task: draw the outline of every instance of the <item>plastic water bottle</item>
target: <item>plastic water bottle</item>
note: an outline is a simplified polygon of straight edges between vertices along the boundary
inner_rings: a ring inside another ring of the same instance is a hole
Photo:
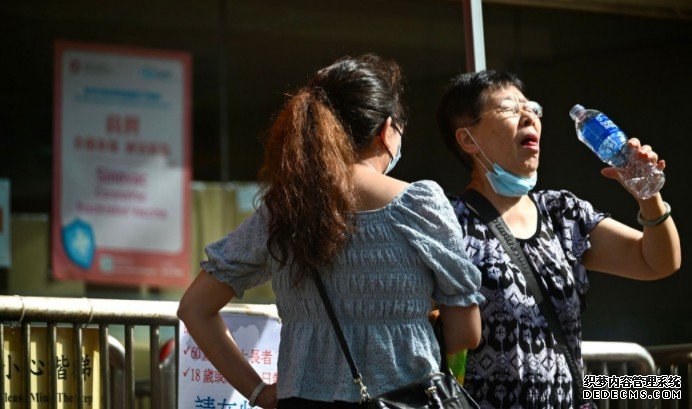
[[[596,110],[586,109],[581,105],[577,104],[569,111],[570,117],[574,120],[578,138],[585,144],[604,162],[618,169],[618,177],[632,194],[642,199],[648,199],[659,191],[665,182],[665,176],[663,172],[645,158],[641,158],[627,143],[627,138],[623,131],[611,120],[604,114]]]

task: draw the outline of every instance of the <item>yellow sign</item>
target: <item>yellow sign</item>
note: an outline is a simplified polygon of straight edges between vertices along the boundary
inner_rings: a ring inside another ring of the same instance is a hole
[[[25,399],[23,385],[25,372],[30,370],[30,394],[28,398],[31,409],[48,409],[50,405],[50,373],[57,378],[57,409],[71,409],[77,407],[76,403],[78,398],[75,377],[76,373],[84,380],[83,399],[85,409],[100,409],[100,377],[99,338],[98,329],[83,329],[81,358],[76,359],[74,355],[74,333],[72,328],[57,328],[56,353],[56,368],[50,368],[50,359],[48,359],[48,340],[46,327],[31,329],[29,368],[25,367],[21,344],[21,329],[17,327],[4,327],[4,355],[5,370],[3,376],[5,392],[3,398],[6,409],[22,409]]]

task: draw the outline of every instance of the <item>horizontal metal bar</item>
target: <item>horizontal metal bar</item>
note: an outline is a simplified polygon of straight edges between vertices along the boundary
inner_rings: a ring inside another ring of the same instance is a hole
[[[160,325],[177,325],[178,321],[177,314],[178,302],[168,301],[155,301],[100,299],[74,298],[41,297],[0,296],[0,321],[16,321],[21,320],[25,322],[37,321],[44,322],[84,323],[107,324]],[[224,312],[277,317],[276,307],[271,305],[230,304],[223,309]]]
[[[647,346],[646,348],[653,357],[658,365],[665,366],[675,364],[685,364],[692,363],[692,343],[688,343],[686,344],[651,346]]]

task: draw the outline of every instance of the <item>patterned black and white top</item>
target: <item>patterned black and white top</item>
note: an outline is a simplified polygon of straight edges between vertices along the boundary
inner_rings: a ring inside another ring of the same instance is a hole
[[[451,201],[464,233],[464,247],[469,257],[482,273],[481,293],[487,300],[480,304],[482,323],[482,338],[479,347],[469,352],[464,385],[482,408],[572,408],[572,378],[564,357],[553,349],[554,341],[533,297],[528,292],[523,275],[485,225],[466,205],[463,199],[452,197]],[[588,277],[580,258],[590,247],[588,237],[591,230],[608,215],[595,210],[590,203],[579,199],[570,192],[546,190],[529,193],[539,212],[537,231],[531,238],[518,240],[537,275],[537,279],[548,291],[576,361],[581,365],[581,314],[586,307],[585,296],[588,290]]]

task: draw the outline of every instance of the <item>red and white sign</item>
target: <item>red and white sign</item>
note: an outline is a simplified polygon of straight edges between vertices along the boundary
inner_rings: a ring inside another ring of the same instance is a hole
[[[190,254],[191,100],[191,56],[187,53],[58,41],[55,48],[54,85],[54,185],[52,228],[52,272],[56,279],[78,279],[93,282],[158,286],[183,285],[188,283]]]

